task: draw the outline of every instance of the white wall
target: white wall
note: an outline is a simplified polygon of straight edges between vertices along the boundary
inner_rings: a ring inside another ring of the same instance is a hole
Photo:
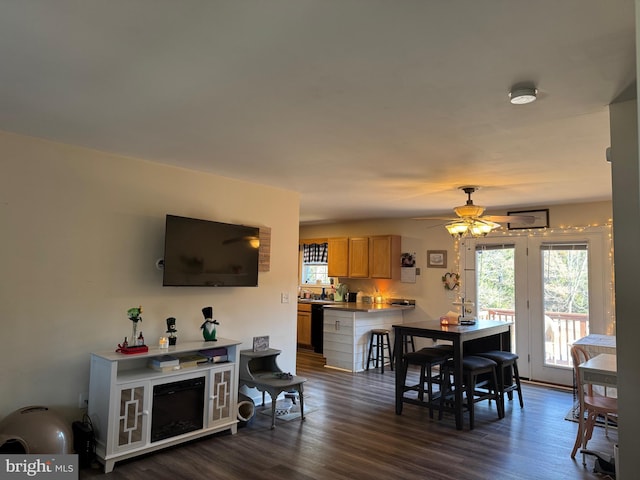
[[[441,277],[447,272],[457,272],[455,265],[458,255],[456,243],[443,227],[443,221],[418,221],[410,219],[378,219],[364,221],[317,225],[301,225],[300,230],[300,238],[314,238],[395,234],[402,236],[402,252],[416,253],[416,266],[421,269],[421,274],[416,277],[416,283],[404,283],[397,281],[342,279],[343,283],[348,283],[350,291],[361,290],[366,294],[374,292],[376,287],[387,296],[416,299],[416,310],[404,312],[405,322],[436,319],[454,307],[450,303],[457,299],[455,293],[444,289]],[[533,206],[529,209],[549,208],[550,227],[558,229],[609,224],[612,216],[612,206],[610,201],[546,207]],[[447,250],[447,268],[427,268],[427,254],[427,250]],[[502,229],[491,235],[508,235],[513,233]],[[491,211],[492,214],[504,214],[507,212]]]
[[[640,330],[638,319],[638,296],[637,279],[640,268],[640,258],[638,254],[638,245],[640,241],[640,162],[638,156],[638,117],[637,100],[610,104],[612,163],[613,174],[612,179],[614,191],[613,202],[615,219],[614,236],[616,272],[616,318],[618,389],[620,424],[619,430],[620,462],[617,478],[629,479],[636,478],[640,465],[636,444],[640,427],[640,412],[637,406],[640,390],[638,375],[640,367],[640,358],[637,353]]]
[[[144,311],[140,327],[150,345],[166,330],[165,318],[173,316],[177,319],[178,341],[201,340],[202,307],[212,305],[219,321],[218,336],[240,340],[249,349],[253,335],[270,335],[271,345],[283,350],[279,364],[286,371],[295,371],[296,304],[280,304],[280,292],[287,292],[295,299],[299,208],[299,194],[201,173],[0,132],[0,277],[1,373],[0,418],[26,405],[46,405],[58,409],[71,418],[80,418],[82,412],[77,409],[79,393],[89,391],[89,352],[114,348],[132,331],[126,312],[128,308],[142,304]],[[155,268],[155,261],[163,255],[164,221],[167,213],[232,223],[272,227],[271,272],[259,273],[259,287],[214,288],[162,287],[162,273]]]

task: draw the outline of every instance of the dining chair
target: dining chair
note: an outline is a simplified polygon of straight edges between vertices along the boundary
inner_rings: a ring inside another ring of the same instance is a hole
[[[603,416],[605,423],[605,434],[608,438],[608,424],[609,416],[613,415],[617,416],[618,412],[617,398],[601,395],[594,391],[592,384],[584,383],[580,372],[579,365],[590,359],[590,354],[586,349],[578,345],[573,345],[571,349],[572,358],[579,402],[579,407],[578,430],[575,443],[570,458],[574,458],[579,448],[586,449],[587,443],[592,437],[593,430],[598,416]],[[583,465],[586,464],[585,456],[583,452]]]

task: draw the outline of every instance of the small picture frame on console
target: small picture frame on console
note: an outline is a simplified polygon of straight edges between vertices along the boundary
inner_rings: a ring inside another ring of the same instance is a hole
[[[264,351],[268,349],[269,349],[269,336],[260,336],[256,337],[253,337],[253,351],[255,352]]]

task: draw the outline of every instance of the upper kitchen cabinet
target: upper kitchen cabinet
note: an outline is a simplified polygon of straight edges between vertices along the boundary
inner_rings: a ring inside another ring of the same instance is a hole
[[[347,277],[349,274],[349,240],[346,236],[339,238],[328,238],[328,277]]]
[[[386,235],[384,236],[373,236],[369,238],[370,257],[369,272],[371,278],[390,279],[400,277],[401,258],[401,237],[397,235]]]
[[[355,237],[353,238],[349,238],[349,278],[369,278],[369,237]]]
[[[333,277],[392,279],[399,279],[400,273],[401,236],[397,235],[382,235],[366,237],[344,237],[328,239],[328,276]]]

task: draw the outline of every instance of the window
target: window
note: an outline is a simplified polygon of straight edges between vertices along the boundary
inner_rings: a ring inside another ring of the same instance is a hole
[[[543,293],[545,365],[572,368],[570,353],[570,345],[576,340],[589,334],[589,268],[588,243],[546,243],[540,246],[543,275]]]
[[[318,285],[327,285],[330,283],[328,275],[328,266],[327,262],[328,244],[326,243],[303,244],[302,255],[301,284]]]
[[[322,264],[320,263],[315,264],[307,263],[303,263],[302,276],[302,283],[307,284],[329,284],[328,269],[327,263]]]
[[[492,245],[481,244],[476,246],[477,314],[480,319],[513,321],[515,314],[515,245],[496,244]]]

